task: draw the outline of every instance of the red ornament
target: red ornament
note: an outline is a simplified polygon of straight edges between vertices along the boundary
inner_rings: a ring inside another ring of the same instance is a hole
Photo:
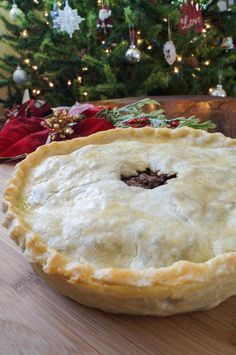
[[[179,126],[180,122],[181,121],[175,120],[171,122],[171,127],[173,128],[177,128]]]
[[[194,27],[194,31],[198,33],[201,33],[203,29],[203,22],[202,15],[200,7],[200,3],[199,1],[195,2],[195,0],[192,3],[191,0],[187,0],[187,3],[183,2],[180,12],[180,23],[179,27],[182,34],[187,34],[190,29],[190,28]]]

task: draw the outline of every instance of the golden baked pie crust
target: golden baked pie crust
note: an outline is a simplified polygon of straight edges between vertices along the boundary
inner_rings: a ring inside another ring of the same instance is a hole
[[[197,310],[208,309],[213,307],[232,295],[236,293],[236,251],[221,254],[203,263],[194,263],[181,260],[170,266],[157,269],[153,268],[142,270],[120,269],[97,269],[91,265],[87,265],[71,261],[55,250],[49,248],[39,235],[34,234],[24,219],[24,208],[17,207],[21,190],[24,185],[24,178],[29,170],[36,166],[46,158],[56,155],[65,155],[89,144],[105,144],[120,140],[141,140],[147,143],[150,139],[160,141],[183,140],[187,145],[196,142],[199,146],[210,147],[236,147],[236,140],[225,137],[220,133],[210,134],[203,131],[186,128],[171,130],[166,128],[160,129],[154,129],[147,127],[140,129],[117,129],[98,133],[88,137],[62,142],[56,142],[41,147],[18,165],[13,176],[8,183],[3,202],[3,208],[6,215],[4,225],[9,229],[11,238],[19,245],[37,273],[60,292],[74,299],[83,304],[102,309],[108,312],[134,314],[149,314],[161,316]]]

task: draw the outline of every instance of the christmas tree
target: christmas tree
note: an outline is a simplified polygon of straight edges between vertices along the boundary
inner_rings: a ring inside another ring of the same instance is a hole
[[[13,13],[14,21],[0,16],[8,32],[0,36],[1,40],[13,48],[16,55],[4,55],[0,62],[0,87],[8,87],[8,105],[20,101],[24,88],[29,88],[32,96],[45,99],[53,105],[68,105],[78,101],[87,101],[129,96],[187,94],[209,94],[209,90],[218,84],[219,74],[228,95],[236,95],[236,51],[233,47],[232,40],[236,35],[235,6],[227,6],[225,11],[220,12],[217,1],[200,1],[203,19],[203,31],[197,34],[192,27],[186,34],[180,33],[179,29],[181,1],[173,1],[111,0],[107,1],[85,0],[70,0],[69,5],[84,19],[72,36],[59,28],[57,6],[63,10],[66,2],[59,3],[52,0],[16,0],[17,13]],[[168,40],[168,26],[177,51],[177,59],[171,66],[167,63],[163,54],[163,46]],[[126,53],[133,39],[140,52],[141,60],[134,63],[127,60]],[[12,76],[18,64],[27,74],[27,81],[16,84]],[[99,17],[99,10],[102,8],[106,10],[108,18],[105,25]],[[13,3],[4,1],[1,5],[10,11]],[[51,13],[54,5],[55,12]]]

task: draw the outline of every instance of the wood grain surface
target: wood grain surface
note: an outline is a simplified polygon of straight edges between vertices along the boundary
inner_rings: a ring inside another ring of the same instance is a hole
[[[16,246],[7,236],[7,231],[0,226],[0,355],[26,355],[107,354],[127,354],[200,355],[236,355],[236,296],[229,299],[214,309],[206,312],[200,312],[164,318],[148,317],[122,316],[107,314],[97,310],[84,307],[69,299],[58,294],[48,287],[33,271]],[[14,164],[0,164],[0,194],[2,194],[7,179],[14,169]],[[4,215],[0,214],[1,222]],[[231,135],[236,133],[231,129]]]

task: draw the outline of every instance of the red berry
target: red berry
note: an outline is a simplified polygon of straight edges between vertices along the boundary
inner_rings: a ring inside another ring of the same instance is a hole
[[[136,124],[138,122],[137,118],[132,118],[134,119],[131,119],[127,122],[130,124]]]
[[[148,123],[148,119],[146,117],[142,117],[144,118],[141,118],[140,122],[144,124]]]
[[[173,128],[177,128],[179,126],[180,122],[181,121],[175,120],[171,122],[171,127]]]

